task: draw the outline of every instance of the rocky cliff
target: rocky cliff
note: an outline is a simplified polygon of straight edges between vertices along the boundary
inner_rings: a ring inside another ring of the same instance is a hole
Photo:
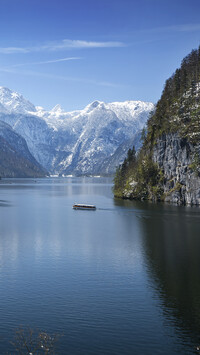
[[[178,204],[183,204],[200,205],[200,179],[198,175],[197,165],[195,169],[195,157],[200,157],[200,144],[195,146],[189,142],[186,138],[181,137],[178,133],[169,133],[157,139],[155,146],[153,149],[153,161],[158,164],[159,169],[163,169],[164,178],[163,181],[163,196],[165,201],[167,201]]]
[[[160,200],[178,204],[196,205],[200,205],[200,49],[194,50],[183,60],[181,66],[166,82],[161,98],[157,103],[155,112],[148,121],[146,134],[143,137],[143,145],[137,157],[129,152],[129,154],[117,171],[115,178],[114,194],[118,197],[139,199]]]

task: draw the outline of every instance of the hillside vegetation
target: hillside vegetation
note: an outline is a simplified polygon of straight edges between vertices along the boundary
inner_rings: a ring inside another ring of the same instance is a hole
[[[180,204],[185,202],[183,194],[189,187],[187,179],[190,176],[198,191],[200,171],[200,48],[191,52],[187,57],[183,59],[181,66],[166,82],[162,95],[156,106],[155,111],[149,119],[147,125],[147,129],[142,134],[143,145],[136,158],[134,151],[129,151],[127,156],[122,165],[117,169],[114,180],[114,193],[116,197],[158,200],[167,200],[167,197],[176,192],[180,192]]]

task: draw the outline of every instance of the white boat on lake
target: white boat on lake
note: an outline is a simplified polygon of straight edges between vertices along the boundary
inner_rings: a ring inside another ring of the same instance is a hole
[[[96,210],[96,206],[95,205],[81,204],[74,204],[73,207],[73,209],[88,210]]]

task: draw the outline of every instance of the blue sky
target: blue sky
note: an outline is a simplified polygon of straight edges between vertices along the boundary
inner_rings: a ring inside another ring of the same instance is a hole
[[[130,100],[140,100],[156,102],[160,97],[165,81],[180,65],[181,61],[193,48],[197,48],[200,44],[200,0],[69,0],[0,0],[0,84],[21,93],[33,103],[49,109],[59,103],[66,110],[70,110],[82,108],[92,101],[97,100],[108,102]]]

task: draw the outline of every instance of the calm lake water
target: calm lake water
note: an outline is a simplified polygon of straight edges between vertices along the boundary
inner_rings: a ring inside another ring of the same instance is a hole
[[[57,353],[74,355],[83,354],[121,354],[195,354],[200,343],[200,209],[195,208],[115,200],[112,195],[112,180],[100,178],[50,178],[33,180],[17,179],[0,181],[0,354],[13,353],[13,348],[10,342],[19,326],[35,328],[62,335],[57,345]],[[71,206],[75,203],[97,204],[97,211],[74,211]]]

